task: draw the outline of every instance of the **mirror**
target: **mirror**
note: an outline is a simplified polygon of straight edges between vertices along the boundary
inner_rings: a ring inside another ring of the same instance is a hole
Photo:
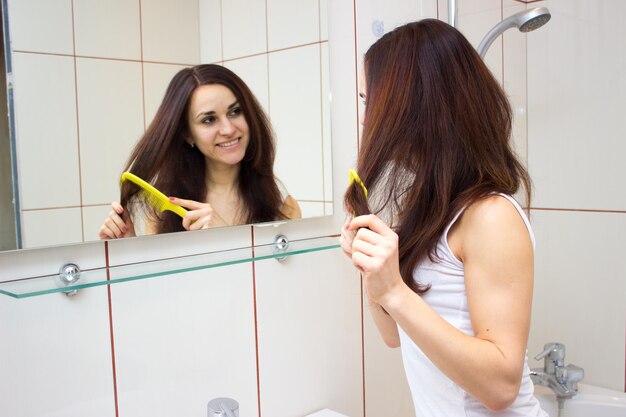
[[[218,63],[234,71],[248,84],[263,106],[273,125],[277,145],[275,173],[301,207],[303,217],[332,215],[332,182],[330,146],[330,98],[328,72],[327,0],[309,0],[294,2],[263,0],[120,0],[111,2],[30,0],[3,0],[4,68],[0,73],[6,76],[6,99],[0,100],[8,108],[0,123],[0,161],[2,169],[0,217],[0,250],[80,243],[98,239],[98,230],[110,209],[110,202],[118,200],[120,175],[131,150],[153,117],[171,77],[182,68],[202,63]]]

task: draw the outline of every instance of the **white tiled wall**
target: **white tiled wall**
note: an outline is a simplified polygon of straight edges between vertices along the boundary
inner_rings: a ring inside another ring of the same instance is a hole
[[[3,370],[0,379],[0,389],[3,394],[0,403],[0,416],[38,416],[79,417],[83,416],[106,417],[115,416],[115,410],[107,291],[105,286],[78,294],[72,301],[63,295],[19,300],[14,300],[4,296],[0,300],[0,315],[5,318],[0,321],[0,333],[4,342],[0,344],[0,366]]]
[[[142,53],[140,31],[141,33],[140,7],[138,2],[123,0],[115,0],[104,2],[96,2],[85,0],[76,0],[72,1],[74,12],[74,33],[76,54],[82,56],[91,56],[122,59],[140,60]]]
[[[132,149],[144,130],[143,113],[142,65],[138,62],[85,58],[76,58],[77,97],[78,117],[79,122],[82,201],[83,205],[106,205],[117,198],[119,191],[119,176]]]
[[[624,51],[626,32],[620,18],[626,11],[626,4],[619,0],[553,0],[533,3],[532,7],[545,6],[551,11],[552,18],[544,28],[528,36],[528,163],[535,185],[535,194],[532,214],[538,239],[535,306],[529,348],[531,354],[541,351],[543,343],[562,340],[567,346],[566,361],[585,368],[585,382],[618,390],[625,390],[625,348],[626,264],[622,253],[625,246],[626,198],[623,192],[626,173],[622,157],[626,151],[626,129],[621,121],[626,103],[626,81],[623,76],[626,60]],[[603,346],[602,354],[597,353],[597,346]]]
[[[253,283],[250,262],[225,267],[209,272],[202,270],[161,279],[151,279],[116,285],[111,288],[119,412],[121,416],[170,416],[179,415],[203,417],[207,415],[206,406],[213,398],[226,397],[239,401],[240,415],[258,416],[258,402],[256,376],[255,324]]]
[[[93,216],[97,212],[107,213],[110,202],[119,199],[119,175],[132,148],[155,114],[171,77],[182,68],[202,62],[223,64],[243,76],[273,121],[279,145],[276,166],[277,172],[292,196],[302,202],[305,217],[332,214],[332,169],[330,165],[330,138],[328,78],[327,35],[327,0],[308,0],[303,4],[268,0],[222,1],[210,0],[119,0],[97,3],[83,0],[44,2],[38,0],[8,1],[15,96],[16,136],[23,229],[30,234],[22,238],[27,248],[42,243],[52,244],[95,239],[103,219]],[[55,221],[58,208],[80,208],[84,216],[74,219],[66,237],[58,238],[37,226]],[[36,216],[38,224],[25,224]]]
[[[360,295],[360,282],[347,258],[339,250],[334,250],[290,257],[281,263],[273,261],[255,263],[259,349],[259,383],[262,415],[276,417],[305,416],[325,407],[349,416],[363,415]],[[285,272],[290,270],[301,271],[296,274]]]
[[[75,92],[74,63],[71,57],[16,52],[13,56],[14,74],[14,83],[23,87],[15,89],[16,134],[19,138],[17,149],[19,176],[21,182],[22,210],[74,206],[80,204],[79,165],[77,123],[77,115],[74,95],[64,92]],[[54,83],[48,82],[52,78],[56,79]],[[54,187],[56,192],[50,192]]]

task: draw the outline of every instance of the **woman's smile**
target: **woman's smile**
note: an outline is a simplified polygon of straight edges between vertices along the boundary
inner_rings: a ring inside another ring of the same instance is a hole
[[[241,138],[237,138],[235,139],[230,141],[217,144],[216,146],[222,148],[231,148],[239,144],[241,140]]]

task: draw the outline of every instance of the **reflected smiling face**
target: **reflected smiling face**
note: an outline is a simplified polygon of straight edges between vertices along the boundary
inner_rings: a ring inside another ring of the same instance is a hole
[[[249,129],[241,105],[231,90],[220,84],[200,85],[194,92],[193,91],[187,116],[190,135],[188,142],[196,146],[212,163],[230,166],[239,164],[243,158],[249,142]]]

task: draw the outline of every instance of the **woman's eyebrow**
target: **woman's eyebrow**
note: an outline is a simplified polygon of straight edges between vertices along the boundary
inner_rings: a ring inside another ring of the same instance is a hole
[[[203,116],[206,116],[215,114],[215,112],[214,110],[211,110],[207,111],[201,112],[196,115],[196,118]],[[232,104],[228,106],[228,110],[230,110],[235,107],[239,104],[238,101],[236,101],[232,103]]]

